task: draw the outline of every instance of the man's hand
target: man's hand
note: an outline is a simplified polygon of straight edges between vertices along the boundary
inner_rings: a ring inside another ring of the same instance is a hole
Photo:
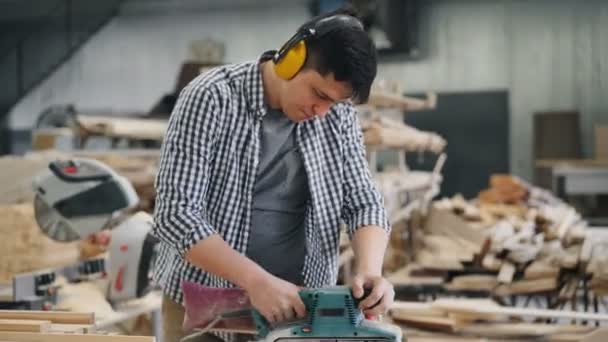
[[[306,317],[306,310],[305,305],[299,295],[300,287],[267,273],[264,276],[252,282],[246,289],[252,304],[269,322],[276,322],[289,320]]]
[[[352,286],[353,296],[356,298],[361,298],[364,293],[364,288],[371,289],[371,293],[359,304],[359,308],[367,315],[375,316],[386,313],[393,303],[395,293],[392,284],[382,276],[374,276],[356,275],[353,279]]]

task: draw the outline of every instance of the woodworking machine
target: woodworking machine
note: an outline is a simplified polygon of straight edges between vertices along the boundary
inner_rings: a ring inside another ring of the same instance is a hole
[[[250,306],[222,313],[204,327],[194,329],[196,332],[183,338],[182,342],[189,341],[194,338],[210,331],[255,331],[254,341],[261,342],[362,342],[366,341],[387,342],[402,342],[402,330],[394,325],[366,318],[358,307],[359,303],[370,294],[371,290],[366,290],[363,298],[358,299],[353,296],[351,288],[344,286],[334,286],[314,289],[304,289],[299,292],[300,297],[305,305],[307,314],[303,319],[294,320],[271,324],[254,308]],[[188,301],[188,293],[185,293],[185,298],[186,321],[191,320],[197,321],[198,317],[192,316],[202,312],[200,307],[194,308],[189,305],[200,305],[198,300]],[[229,302],[235,298],[223,297],[214,292],[213,297],[207,306],[211,311]],[[245,318],[253,323],[253,327],[249,328],[235,325],[235,319],[240,320]],[[196,286],[189,289],[199,296],[204,296],[205,290],[196,290]]]
[[[157,240],[151,235],[152,217],[144,212],[128,214],[137,204],[139,199],[130,182],[106,165],[94,159],[78,159],[62,160],[51,162],[48,168],[38,175],[33,184],[36,195],[34,201],[34,209],[36,220],[41,230],[51,239],[61,242],[76,241],[86,239],[92,234],[105,229],[111,229],[111,236],[107,255],[104,260],[83,275],[89,276],[95,274],[108,277],[109,285],[106,298],[112,303],[140,297],[147,293],[151,286],[151,273],[156,253]],[[30,289],[30,294],[44,294],[45,287],[51,286],[55,274],[65,275],[68,280],[82,280],[83,272],[65,272],[65,268],[46,272],[51,275],[30,274],[25,277],[15,277],[24,287]],[[75,269],[84,270],[81,265]]]

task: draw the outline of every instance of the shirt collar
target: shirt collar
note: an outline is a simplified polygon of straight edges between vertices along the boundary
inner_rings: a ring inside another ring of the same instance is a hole
[[[267,109],[264,99],[264,90],[261,63],[265,62],[271,59],[275,52],[276,51],[271,50],[263,53],[251,67],[246,78],[245,91],[249,109],[254,112],[254,115],[259,118],[265,116]]]

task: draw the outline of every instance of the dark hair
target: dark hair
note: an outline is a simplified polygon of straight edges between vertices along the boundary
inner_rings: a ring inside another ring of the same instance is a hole
[[[366,103],[369,96],[371,85],[377,74],[377,57],[375,45],[366,32],[360,28],[349,25],[338,25],[328,32],[318,37],[312,37],[307,40],[307,60],[304,68],[312,68],[324,76],[333,72],[336,81],[345,81],[351,85],[353,100],[358,103]],[[316,17],[301,26],[300,29],[313,26],[317,21],[334,15],[341,14],[352,16],[357,18],[357,14],[352,7],[346,6],[339,9]]]

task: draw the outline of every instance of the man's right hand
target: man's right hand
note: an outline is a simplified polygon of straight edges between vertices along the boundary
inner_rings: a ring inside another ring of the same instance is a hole
[[[283,280],[267,273],[265,275],[255,280],[246,289],[252,304],[269,322],[275,322],[291,320],[295,318],[304,318],[306,314],[306,310],[305,305],[299,295],[300,288],[292,283]]]
[[[224,278],[244,289],[247,293],[253,306],[270,322],[274,322],[293,319],[294,317],[303,318],[306,314],[305,306],[299,295],[299,287],[272,275],[250,259],[231,248],[218,234],[214,234],[198,242],[184,255],[188,261],[200,268]]]

